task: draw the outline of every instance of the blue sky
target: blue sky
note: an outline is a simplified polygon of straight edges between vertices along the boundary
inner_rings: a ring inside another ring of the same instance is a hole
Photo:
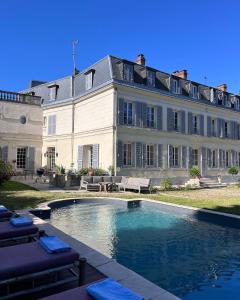
[[[84,1],[70,0],[44,0],[38,1],[0,0],[0,7],[1,14],[0,23],[0,64],[1,68],[0,89],[17,91],[26,88],[31,79],[50,81],[71,74],[72,68],[71,44],[73,39],[79,39],[77,65],[80,70],[109,54],[119,56],[133,61],[138,53],[144,53],[149,66],[168,72],[180,69],[188,69],[190,79],[215,86],[222,83],[227,83],[231,92],[239,93],[240,89],[240,16],[240,0],[174,0],[170,1],[156,0],[123,0],[119,1],[103,0]]]

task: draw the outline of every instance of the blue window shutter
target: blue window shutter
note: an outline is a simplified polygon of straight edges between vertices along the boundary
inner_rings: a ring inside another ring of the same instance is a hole
[[[192,147],[189,147],[188,152],[189,150],[188,157],[188,167],[189,169],[192,168],[193,164],[193,151]]]
[[[174,120],[173,109],[171,108],[167,108],[167,131],[173,131],[174,127]]]
[[[118,123],[119,125],[123,125],[124,123],[124,99],[122,98],[118,98]]]
[[[93,144],[92,147],[92,167],[95,168],[99,168],[99,144]]]
[[[83,145],[78,145],[78,155],[77,157],[78,169],[81,169],[83,166]]]
[[[206,148],[205,147],[201,147],[202,161],[202,169],[205,170],[207,166],[207,161],[206,152]]]
[[[207,149],[207,155],[208,167],[211,168],[212,166],[212,153],[211,149]]]
[[[184,133],[185,135],[185,111],[181,111],[180,114],[181,122],[180,127],[181,133]]]
[[[209,115],[207,118],[207,136],[210,137],[211,137],[211,118]]]
[[[144,103],[142,103],[142,124],[143,128],[146,128],[147,126],[147,105]]]
[[[8,146],[3,146],[2,149],[2,159],[4,162],[8,162]]]
[[[199,134],[202,136],[204,136],[204,115],[199,115],[199,126],[200,126],[199,130]]]
[[[223,168],[223,150],[221,149],[219,149],[219,167],[222,168]]]
[[[135,167],[136,165],[136,143],[132,143],[131,146],[131,152],[132,166]]]
[[[163,146],[162,144],[158,144],[157,147],[158,156],[157,157],[157,167],[159,168],[163,168]]]
[[[136,119],[135,123],[136,127],[142,127],[142,103],[140,102],[136,102],[135,107]]]
[[[136,145],[136,167],[138,168],[142,168],[143,164],[142,153],[142,144],[141,142],[137,142]]]
[[[35,164],[35,147],[28,147],[27,150],[26,165],[26,169],[30,170],[34,170]]]
[[[172,145],[168,145],[168,166],[169,168],[173,167],[173,146]]]
[[[142,164],[144,169],[146,166],[146,162],[147,164],[146,159],[146,154],[147,156],[146,151],[146,144],[142,144]]]
[[[187,156],[187,147],[186,146],[182,146],[182,152],[181,150],[182,160],[182,168],[186,168],[187,166],[187,158],[186,160]]]
[[[217,121],[217,137],[223,138],[223,123],[224,121],[222,119],[218,118]]]
[[[231,130],[230,135],[231,139],[235,139],[235,121],[231,121],[230,132]]]
[[[163,107],[159,106],[157,108],[157,128],[158,130],[162,130],[163,117],[162,116],[162,108]]]
[[[192,112],[188,112],[188,133],[191,134],[193,133],[193,116]]]
[[[117,146],[117,167],[121,168],[123,165],[123,142],[119,140],[118,139]]]

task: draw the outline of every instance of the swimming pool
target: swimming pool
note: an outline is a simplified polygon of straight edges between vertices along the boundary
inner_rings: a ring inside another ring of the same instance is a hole
[[[174,212],[164,211],[161,206],[152,205],[143,201],[140,207],[128,207],[126,202],[120,201],[87,200],[82,202],[67,204],[67,202],[53,206],[50,223],[70,235],[106,255],[115,259],[120,263],[133,270],[154,283],[185,300],[216,299],[233,300],[239,299],[240,285],[240,234],[239,229],[221,226],[198,220],[174,210]]]

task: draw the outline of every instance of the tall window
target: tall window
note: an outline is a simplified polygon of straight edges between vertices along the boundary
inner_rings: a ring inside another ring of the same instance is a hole
[[[179,112],[175,111],[174,114],[174,130],[178,131],[179,129]]]
[[[229,131],[228,126],[229,128],[228,123],[229,122],[224,122],[224,136],[227,137],[229,136]]]
[[[52,115],[48,116],[48,135],[51,135],[56,134],[56,115]]]
[[[194,115],[193,118],[193,130],[194,134],[198,134],[199,132],[199,117],[196,115]]]
[[[194,85],[191,85],[191,94],[193,98],[197,99],[198,97],[198,87]]]
[[[230,152],[228,151],[226,151],[226,167],[230,167]]]
[[[211,121],[211,132],[212,136],[216,136],[216,121],[217,120],[213,119]]]
[[[180,89],[179,82],[177,79],[172,79],[172,92],[176,94],[179,94],[180,93]]]
[[[153,87],[155,87],[155,72],[151,71],[148,70],[147,73],[147,85]]]
[[[218,151],[214,150],[212,152],[212,167],[215,168],[217,167],[217,152]]]
[[[128,64],[124,64],[124,69],[123,76],[124,80],[132,82],[133,80],[133,65]]]
[[[53,170],[55,167],[55,147],[48,147],[47,150],[47,166],[49,170]]]
[[[125,144],[124,145],[124,160],[123,162],[125,166],[131,166],[132,164],[132,145],[131,143],[127,143]]]
[[[146,148],[147,152],[147,158],[146,160],[147,166],[154,166],[154,145],[147,145],[147,150]]]
[[[173,147],[173,167],[179,167],[179,148],[177,147]]]
[[[156,127],[155,126],[155,120],[154,120],[155,118],[154,113],[155,115],[154,111],[154,107],[147,107],[147,127],[152,128]]]
[[[88,90],[92,88],[93,84],[93,72],[91,71],[85,75],[85,84],[86,90]]]
[[[56,94],[57,90],[56,86],[51,86],[53,87],[49,87],[49,100],[51,101],[56,100]]]
[[[124,124],[127,125],[132,125],[133,123],[133,104],[130,102],[124,102]]]
[[[193,155],[193,164],[194,166],[198,166],[198,149],[193,149],[192,153]]]
[[[17,148],[17,168],[21,169],[25,169],[26,167],[26,148]]]

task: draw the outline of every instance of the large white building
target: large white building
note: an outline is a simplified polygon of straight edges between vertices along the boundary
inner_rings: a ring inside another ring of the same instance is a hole
[[[203,176],[227,176],[227,169],[233,165],[239,167],[240,163],[240,109],[239,96],[228,93],[226,85],[211,87],[188,80],[186,70],[175,72],[171,74],[165,73],[145,65],[144,55],[138,55],[136,63],[112,56],[108,56],[76,75],[45,83],[34,81],[29,89],[20,92],[41,97],[43,114],[42,141],[41,141],[40,123],[38,128],[39,140],[38,149],[42,142],[42,157],[35,157],[50,169],[57,165],[62,165],[68,168],[97,167],[105,169],[113,165],[118,174],[156,178],[170,177],[180,184],[188,176],[188,169],[194,166],[198,166]]]

